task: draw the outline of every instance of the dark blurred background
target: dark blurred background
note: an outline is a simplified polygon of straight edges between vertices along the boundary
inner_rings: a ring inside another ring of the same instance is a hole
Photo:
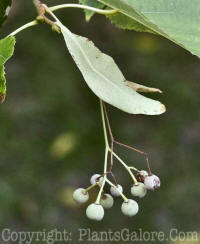
[[[46,25],[38,25],[16,35],[17,40],[15,54],[6,66],[7,78],[7,100],[0,107],[0,229],[7,227],[13,230],[35,231],[44,229],[49,230],[53,229],[73,231],[73,243],[77,243],[78,233],[77,228],[89,228],[96,231],[112,229],[113,231],[128,228],[133,231],[140,228],[146,231],[163,231],[168,233],[170,229],[176,228],[182,231],[200,231],[200,165],[199,161],[200,127],[200,62],[198,58],[171,42],[159,36],[131,31],[123,31],[115,27],[103,16],[95,15],[90,23],[86,23],[82,9],[64,9],[55,13],[74,33],[90,38],[104,52],[112,56],[123,72],[127,79],[149,86],[160,88],[164,94],[154,94],[150,97],[161,100],[167,107],[167,112],[160,116],[129,115],[111,106],[107,106],[114,135],[118,140],[136,147],[149,153],[152,171],[161,177],[162,186],[158,191],[150,193],[143,199],[139,201],[140,211],[133,219],[123,216],[120,209],[122,199],[116,199],[114,207],[106,212],[104,220],[99,223],[92,222],[85,217],[85,209],[87,205],[79,207],[72,201],[72,193],[75,188],[89,186],[90,176],[95,173],[101,173],[103,169],[104,151],[104,143],[98,99],[88,88],[67,50],[62,36],[52,32],[50,27]],[[17,0],[14,4],[7,23],[1,31],[0,36],[2,38],[20,26],[32,20],[36,14],[31,1]],[[116,151],[128,164],[132,164],[139,169],[145,169],[145,162],[144,157],[133,152],[116,147]],[[115,161],[114,172],[119,182],[123,185],[125,192],[130,197],[131,180],[128,176],[126,171]],[[50,6],[68,1],[45,1]],[[98,192],[92,191],[92,200]]]

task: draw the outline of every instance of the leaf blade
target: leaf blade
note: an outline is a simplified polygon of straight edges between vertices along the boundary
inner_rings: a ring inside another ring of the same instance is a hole
[[[118,9],[120,12],[151,29],[155,32],[163,36],[197,56],[200,57],[200,48],[199,44],[200,40],[200,27],[199,29],[200,18],[199,14],[200,10],[199,0],[188,1],[186,0],[178,0],[174,1],[168,0],[157,0],[159,1],[151,0],[117,0],[119,1],[111,0],[97,0],[103,3],[110,7]]]
[[[65,40],[67,47],[75,62],[82,74],[86,82],[90,88],[99,98],[123,111],[133,114],[141,114],[156,115],[165,112],[165,106],[159,102],[143,96],[138,93],[131,88],[126,85],[125,79],[123,75],[111,57],[103,53],[97,48],[95,47],[93,43],[86,38],[74,34],[60,23],[57,23],[60,28]]]
[[[12,57],[12,56],[14,52],[15,38],[12,36],[11,36],[0,40],[0,99],[1,103],[3,103],[5,99],[6,93],[6,85],[5,70],[4,66],[7,60]]]

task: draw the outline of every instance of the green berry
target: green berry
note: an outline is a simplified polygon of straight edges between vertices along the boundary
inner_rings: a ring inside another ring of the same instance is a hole
[[[104,215],[104,211],[103,207],[99,204],[94,203],[92,204],[91,204],[87,207],[86,212],[87,217],[92,220],[99,221],[101,221],[103,219]]]
[[[142,182],[138,182],[138,184],[134,184],[131,188],[131,194],[134,196],[141,198],[145,196],[147,192],[147,190],[145,186]]]
[[[101,198],[100,203],[105,209],[109,209],[113,206],[114,202],[114,201],[113,197],[109,194],[103,194]]]
[[[123,214],[130,217],[134,216],[138,213],[139,207],[136,201],[132,200],[133,199],[128,199],[128,201],[124,201],[121,207],[121,210]]]
[[[73,198],[77,203],[82,204],[87,202],[89,198],[89,196],[88,192],[86,192],[84,188],[79,188],[75,190],[73,194]]]

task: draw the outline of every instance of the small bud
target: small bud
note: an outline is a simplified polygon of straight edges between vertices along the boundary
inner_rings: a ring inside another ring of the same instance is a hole
[[[136,201],[131,199],[128,199],[128,201],[124,201],[121,207],[121,210],[124,215],[131,217],[137,214],[139,209],[139,207]]]
[[[90,182],[92,185],[97,183],[98,181],[98,184],[102,185],[101,184],[103,180],[103,176],[102,178],[100,174],[95,174],[93,175],[92,176],[90,180]]]
[[[144,183],[147,189],[152,190],[154,190],[160,187],[160,183],[161,185],[160,181],[159,177],[158,177],[155,175],[151,175],[146,177],[145,176]]]
[[[144,170],[142,170],[138,172],[136,177],[138,181],[144,183],[144,179],[147,175],[148,177],[148,172]]]
[[[114,201],[113,197],[109,194],[103,194],[101,198],[100,203],[105,209],[109,209],[113,206],[114,202]]]
[[[104,211],[103,207],[99,204],[94,203],[92,204],[91,204],[87,207],[86,212],[87,217],[92,220],[99,221],[101,221],[103,219],[104,215]]]
[[[89,196],[88,192],[84,191],[86,190],[82,188],[79,188],[75,190],[73,194],[73,198],[77,203],[82,204],[87,202],[89,198]]]
[[[117,197],[121,195],[120,194],[119,192],[121,192],[122,194],[123,190],[122,186],[118,184],[117,186],[111,186],[110,191],[112,195]]]
[[[142,182],[138,182],[138,184],[134,184],[131,188],[131,194],[134,196],[141,198],[145,196],[147,192],[147,190],[145,186]]]
[[[36,20],[41,23],[44,23],[45,21],[43,16],[40,15],[36,17]]]
[[[52,31],[56,32],[60,34],[61,32],[61,31],[60,27],[56,24],[54,23],[52,26]]]

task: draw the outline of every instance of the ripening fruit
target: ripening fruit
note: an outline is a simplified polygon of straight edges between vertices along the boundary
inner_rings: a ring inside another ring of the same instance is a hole
[[[97,183],[98,182],[101,186],[101,183],[103,179],[103,176],[102,178],[100,174],[95,174],[93,175],[92,176],[90,180],[90,182],[92,185]]]
[[[142,177],[148,176],[148,172],[144,170],[140,170],[142,171],[139,171],[140,175],[144,176]]]
[[[134,216],[138,213],[139,207],[136,201],[131,199],[128,199],[128,201],[125,201],[122,203],[121,210],[123,214],[130,217]]]
[[[89,198],[89,196],[88,192],[86,192],[84,188],[79,188],[75,190],[73,194],[73,198],[77,203],[82,204],[87,202]]]
[[[106,209],[110,209],[113,205],[114,204],[114,200],[112,196],[109,194],[103,194],[100,200],[100,204]]]
[[[147,192],[147,190],[145,186],[142,182],[138,182],[138,184],[134,184],[131,188],[131,194],[134,196],[141,198],[145,196]]]
[[[103,207],[99,204],[94,203],[92,204],[91,204],[87,207],[86,212],[87,217],[92,220],[99,221],[101,221],[103,219],[104,215],[104,211]]]
[[[112,195],[117,197],[121,195],[120,194],[119,192],[121,192],[122,194],[123,190],[122,186],[118,184],[117,186],[111,186],[110,191]]]
[[[136,177],[138,181],[144,183],[144,179],[147,175],[148,177],[148,172],[144,170],[141,170],[140,172],[139,170]]]
[[[155,175],[151,175],[146,177],[145,176],[144,183],[147,189],[152,190],[154,190],[160,187],[160,183],[161,185],[160,181],[159,177],[158,177]]]

